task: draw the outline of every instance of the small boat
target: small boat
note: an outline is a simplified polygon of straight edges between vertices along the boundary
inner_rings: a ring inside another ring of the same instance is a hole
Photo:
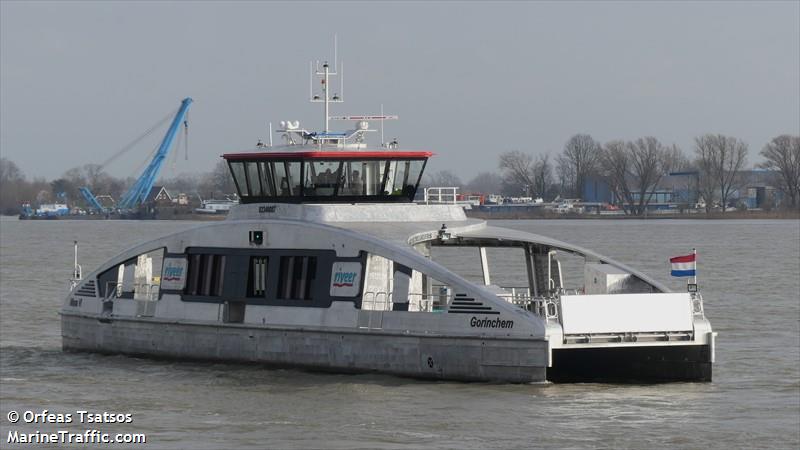
[[[64,217],[70,214],[70,209],[66,204],[60,203],[42,204],[35,210],[30,207],[30,203],[24,203],[22,207],[22,212],[19,217],[21,220],[30,219],[54,219]]]
[[[202,200],[200,208],[195,208],[194,211],[195,213],[204,214],[227,214],[233,206],[238,204],[238,201],[229,199],[223,200],[217,200],[212,199],[208,200]]]
[[[342,100],[327,90],[337,70],[326,63],[311,70],[322,91],[310,99],[325,105],[322,131],[305,130],[298,122],[283,121],[279,130],[281,145],[260,145],[245,151],[225,154],[240,199],[223,222],[201,226],[143,243],[123,252],[82,278],[77,261],[73,284],[61,311],[63,349],[182,359],[249,362],[273,366],[340,372],[374,372],[421,378],[519,383],[600,380],[711,381],[715,334],[705,316],[700,292],[674,292],[640,271],[586,249],[539,235],[492,226],[484,220],[468,219],[461,205],[413,203],[431,151],[401,149],[396,141],[369,145],[368,137],[378,131],[369,124],[397,118],[385,115],[329,116],[329,106]],[[331,131],[330,120],[351,122],[351,130]],[[480,267],[478,280],[462,269],[468,262]]]

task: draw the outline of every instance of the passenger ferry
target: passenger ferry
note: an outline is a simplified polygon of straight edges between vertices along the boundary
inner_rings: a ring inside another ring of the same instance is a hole
[[[198,227],[147,242],[119,254],[83,278],[76,258],[72,288],[64,302],[61,314],[63,349],[183,359],[231,361],[339,372],[375,372],[430,379],[512,382],[611,380],[711,380],[715,338],[698,292],[672,292],[645,274],[586,249],[538,235],[493,226],[482,220],[468,219],[461,206],[414,204],[414,199],[431,151],[402,150],[396,141],[370,146],[368,136],[379,131],[372,126],[397,116],[330,116],[329,107],[343,100],[329,88],[340,68],[318,63],[310,70],[319,83],[310,100],[324,105],[324,130],[310,132],[291,120],[280,124],[281,145],[260,145],[248,151],[225,154],[240,199],[223,222]],[[330,131],[330,120],[342,120],[354,124],[347,132]]]

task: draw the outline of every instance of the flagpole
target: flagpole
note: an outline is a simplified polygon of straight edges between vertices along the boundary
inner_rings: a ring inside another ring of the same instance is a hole
[[[693,284],[697,285],[697,256],[696,258],[697,253],[696,248],[693,248],[694,262],[694,267],[695,269],[693,279]]]

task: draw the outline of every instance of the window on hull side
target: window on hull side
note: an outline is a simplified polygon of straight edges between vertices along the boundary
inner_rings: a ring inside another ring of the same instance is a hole
[[[226,258],[225,255],[207,254],[191,254],[189,257],[188,277],[186,287],[183,293],[193,296],[221,296],[223,288]]]
[[[145,300],[157,300],[159,296],[159,290],[161,282],[161,273],[163,264],[164,252],[163,247],[140,255],[105,271],[98,276],[100,295],[104,297],[114,296],[118,298],[131,298]]]
[[[286,300],[312,300],[312,287],[316,278],[317,258],[312,256],[281,256],[280,261],[279,280],[276,298]]]
[[[252,298],[265,297],[267,286],[267,278],[269,259],[265,256],[251,256],[249,264],[247,297]]]

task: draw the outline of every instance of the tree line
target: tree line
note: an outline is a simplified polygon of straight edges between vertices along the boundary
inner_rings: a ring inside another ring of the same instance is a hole
[[[747,164],[749,149],[746,143],[737,138],[720,134],[705,134],[695,138],[693,152],[688,155],[676,145],[664,145],[656,137],[648,136],[629,141],[615,139],[602,144],[587,134],[576,134],[567,140],[562,151],[553,157],[548,153],[537,155],[517,150],[507,151],[499,156],[498,166],[499,172],[482,172],[465,184],[450,171],[437,172],[425,179],[428,186],[458,186],[471,192],[496,193],[513,197],[538,197],[548,201],[567,198],[581,198],[586,191],[586,183],[595,178],[604,182],[626,214],[641,215],[645,213],[664,177],[677,172],[685,174],[693,181],[690,190],[697,193],[697,198],[690,201],[704,204],[707,211],[720,204],[724,210],[737,190],[745,187],[746,181],[742,176]],[[761,149],[760,154],[764,161],[755,167],[767,170],[773,184],[784,196],[781,206],[797,209],[800,205],[800,136],[781,135],[774,138]]]
[[[449,170],[426,175],[423,183],[428,186],[457,186],[467,191],[499,194],[511,197],[539,197],[547,201],[568,198],[582,198],[588,181],[594,178],[603,180],[627,214],[643,215],[663,178],[669,173],[680,172],[694,174],[691,189],[697,193],[708,212],[717,204],[727,206],[733,193],[744,185],[740,175],[747,163],[749,149],[746,143],[735,137],[718,134],[706,134],[695,138],[693,152],[689,156],[675,145],[664,145],[655,137],[644,137],[629,141],[616,139],[602,144],[587,134],[576,134],[568,139],[562,151],[554,156],[548,153],[536,155],[518,150],[507,151],[498,157],[498,171],[483,171],[466,183]],[[86,185],[95,195],[108,195],[117,201],[134,180],[113,177],[104,171],[102,165],[88,164],[68,170],[52,182],[40,177],[28,179],[13,161],[0,157],[0,214],[19,214],[21,202],[41,203],[60,202],[86,207],[78,189]],[[764,145],[760,152],[763,162],[755,167],[767,170],[773,177],[773,183],[784,195],[782,206],[797,209],[800,205],[800,136],[780,135]],[[200,174],[184,174],[157,182],[173,193],[188,193],[193,199],[222,198],[236,191],[224,160],[219,162],[211,171]]]
[[[118,178],[107,174],[99,164],[88,164],[67,170],[59,178],[49,181],[40,177],[28,179],[14,162],[6,158],[0,158],[0,213],[8,215],[19,214],[22,202],[29,202],[33,204],[64,202],[72,206],[88,207],[79,191],[80,187],[88,187],[95,196],[109,196],[117,202],[128,188],[136,181],[132,178]],[[199,199],[223,198],[236,192],[225,161],[219,161],[211,171],[199,174],[182,174],[174,177],[159,180],[156,184],[165,186],[171,194],[186,193],[199,204]]]

